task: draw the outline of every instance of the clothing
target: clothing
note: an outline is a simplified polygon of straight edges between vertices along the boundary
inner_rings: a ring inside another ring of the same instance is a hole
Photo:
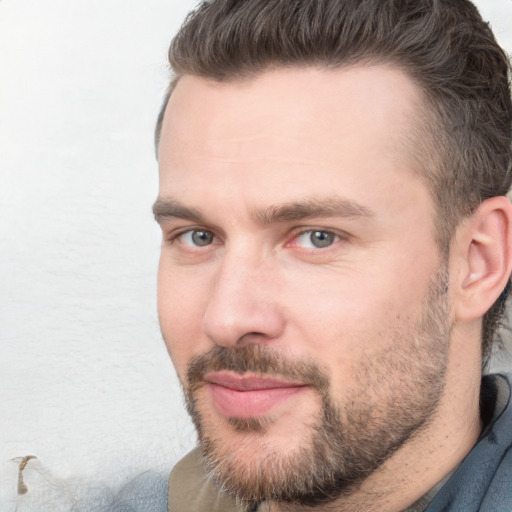
[[[247,512],[242,504],[236,502],[234,498],[224,493],[220,493],[212,478],[207,475],[203,466],[200,450],[196,448],[179,461],[172,471],[169,480],[168,512]]]
[[[476,444],[454,472],[448,481],[438,492],[425,510],[425,512],[443,512],[447,511],[474,512],[512,512],[512,415],[511,392],[511,375],[498,375],[485,376],[482,383],[481,402],[482,420],[486,425]]]
[[[431,512],[512,512],[512,416],[511,387],[512,375],[496,374],[483,377],[481,395],[481,411],[484,428],[476,444],[448,479],[413,505],[408,510]],[[249,512],[243,505],[225,493],[221,493],[211,478],[204,470],[199,450],[195,449],[180,461],[171,472],[169,483],[168,512]]]

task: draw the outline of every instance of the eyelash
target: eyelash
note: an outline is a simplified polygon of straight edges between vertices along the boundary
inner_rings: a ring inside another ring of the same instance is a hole
[[[308,249],[312,250],[316,250],[327,249],[333,245],[338,242],[343,238],[341,236],[334,232],[323,229],[308,229],[302,231],[298,233],[294,236],[292,241],[296,241],[302,238],[302,237],[309,236],[310,243],[314,246],[312,239],[312,235],[325,235],[329,245],[310,247]],[[319,239],[318,242],[323,242],[324,240]]]
[[[284,245],[290,245],[305,250],[315,251],[326,250],[328,249],[338,242],[346,240],[348,237],[345,233],[341,234],[335,231],[322,228],[301,228],[291,232],[291,239]],[[193,227],[171,234],[168,238],[168,243],[172,245],[187,235],[193,236],[193,233],[206,233],[212,235],[212,242],[201,246],[190,243],[183,244],[189,247],[200,250],[205,247],[216,245],[215,241],[218,238],[212,230],[199,227]],[[301,247],[296,243],[301,237],[313,235],[315,233],[322,234],[332,238],[332,242],[323,247]]]

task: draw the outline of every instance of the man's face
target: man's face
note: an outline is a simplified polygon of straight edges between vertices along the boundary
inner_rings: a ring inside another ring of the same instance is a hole
[[[314,504],[351,490],[429,422],[442,394],[450,328],[447,309],[447,277],[434,240],[434,208],[427,188],[414,167],[412,140],[420,99],[414,84],[402,73],[386,66],[334,70],[296,69],[270,71],[245,81],[217,83],[186,75],[175,88],[166,112],[160,146],[160,195],[155,208],[163,233],[158,296],[161,329],[184,390],[208,465],[228,489],[246,499],[273,499]]]

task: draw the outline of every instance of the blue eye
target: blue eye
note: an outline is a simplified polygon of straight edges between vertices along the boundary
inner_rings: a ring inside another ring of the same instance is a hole
[[[184,243],[190,246],[203,247],[212,244],[214,240],[214,235],[210,231],[202,230],[190,230],[181,234],[180,237]]]
[[[328,247],[335,242],[339,240],[339,236],[327,231],[315,230],[312,230],[304,232],[297,237],[297,245],[307,248],[315,248],[319,249]]]

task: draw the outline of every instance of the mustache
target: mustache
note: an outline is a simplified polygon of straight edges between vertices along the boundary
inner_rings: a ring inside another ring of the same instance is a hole
[[[211,372],[230,371],[240,374],[251,373],[258,375],[269,375],[282,377],[297,381],[315,388],[322,395],[326,394],[329,387],[329,379],[325,371],[316,363],[307,359],[291,359],[267,347],[255,344],[250,344],[237,347],[226,347],[216,345],[206,352],[193,357],[188,366],[185,385],[189,391],[196,389],[204,384],[206,374]]]

